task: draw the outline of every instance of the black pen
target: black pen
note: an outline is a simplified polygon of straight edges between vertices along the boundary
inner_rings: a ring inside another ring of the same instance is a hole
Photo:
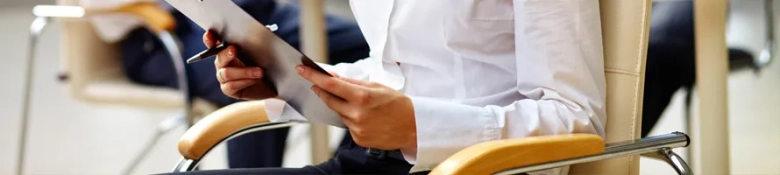
[[[223,42],[215,47],[209,48],[206,50],[199,53],[188,59],[186,60],[187,64],[191,64],[199,61],[204,60],[217,55],[220,52],[226,48],[227,48],[228,45],[223,40]]]
[[[187,60],[187,64],[189,64],[201,61],[217,55],[220,52],[225,49],[228,45],[223,39],[221,44],[215,47],[210,48],[195,55]],[[278,26],[275,24],[271,24],[264,27],[268,28],[271,32],[275,32],[277,29],[278,31]]]

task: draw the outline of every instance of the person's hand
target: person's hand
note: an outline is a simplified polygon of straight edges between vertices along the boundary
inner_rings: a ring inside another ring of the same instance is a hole
[[[263,70],[259,67],[246,67],[237,57],[237,48],[233,46],[228,46],[228,47],[219,53],[218,53],[214,63],[216,68],[217,78],[220,83],[220,87],[223,93],[232,98],[247,100],[258,100],[270,98],[278,96],[271,89],[260,80],[263,76]],[[209,48],[216,46],[221,42],[214,38],[211,31],[204,33],[203,40],[204,44]]]
[[[414,111],[411,99],[399,92],[383,85],[376,83],[344,78],[336,76],[331,77],[316,71],[309,67],[301,65],[295,68],[301,76],[314,84],[310,89],[331,109],[338,113],[349,130],[356,144],[365,147],[386,150],[392,150],[408,148],[416,148],[416,128]]]

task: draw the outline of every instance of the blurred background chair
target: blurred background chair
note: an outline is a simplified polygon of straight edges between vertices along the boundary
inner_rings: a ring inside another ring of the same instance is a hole
[[[694,19],[693,0],[677,0],[675,1],[663,1],[653,2],[651,25],[645,84],[642,136],[647,136],[654,127],[678,90],[684,90],[685,101],[684,101],[686,132],[691,132],[692,125],[691,106],[696,79],[695,56]],[[775,42],[774,33],[773,0],[764,0],[764,20],[766,24],[766,41],[757,58],[747,49],[736,47],[730,47],[728,51],[729,68],[731,72],[750,70],[758,74],[774,60]],[[689,152],[687,160],[691,161]]]
[[[216,110],[216,106],[204,100],[190,97],[184,63],[181,54],[181,46],[171,32],[176,25],[172,16],[166,11],[153,2],[140,2],[126,4],[116,8],[106,9],[87,9],[81,8],[78,0],[60,0],[57,6],[37,6],[34,10],[38,18],[33,24],[33,30],[38,29],[38,33],[34,32],[32,38],[36,39],[51,17],[60,19],[61,31],[61,42],[65,71],[57,77],[67,84],[70,93],[73,98],[89,103],[108,105],[119,105],[158,110],[181,110],[181,114],[166,119],[159,124],[156,133],[137,156],[130,161],[122,174],[130,174],[144,158],[161,136],[178,126],[191,126],[199,117]],[[179,89],[174,89],[141,85],[129,81],[122,71],[120,52],[118,44],[106,42],[99,37],[93,25],[87,17],[107,14],[123,14],[135,16],[142,21],[149,30],[154,32],[169,53],[175,66],[170,68],[177,71]],[[21,149],[26,142],[26,111],[23,118]],[[23,149],[20,153],[19,170],[23,166],[24,158]],[[30,53],[34,53],[34,42]],[[75,18],[61,18],[63,17],[77,17]]]
[[[686,127],[690,129],[690,109],[695,81],[695,65],[693,19],[693,0],[679,0],[677,1],[661,1],[653,3],[653,12],[651,20],[650,46],[649,47],[644,105],[642,135],[646,136],[653,128],[670,102],[675,92],[681,89],[685,90]],[[743,48],[730,47],[728,51],[729,71],[734,72],[744,70],[751,70],[758,73],[775,59],[773,55],[775,50],[774,23],[773,10],[774,0],[764,0],[764,20],[766,24],[766,40],[763,48],[756,58],[750,51]]]
[[[689,167],[680,157],[673,153],[670,149],[687,146],[690,140],[686,134],[676,133],[640,139],[645,62],[648,40],[650,9],[651,5],[649,0],[628,1],[620,0],[600,0],[607,83],[607,110],[608,116],[605,141],[597,135],[585,134],[564,135],[502,140],[483,143],[468,148],[454,155],[437,167],[432,174],[486,174],[490,173],[515,174],[575,164],[571,168],[570,174],[639,174],[639,155],[644,154],[669,162],[681,174],[691,173]],[[219,144],[243,134],[291,125],[294,123],[270,123],[264,112],[264,103],[259,101],[237,103],[220,109],[206,117],[187,131],[181,139],[178,146],[180,152],[184,158],[177,165],[173,172],[192,171],[209,151]]]

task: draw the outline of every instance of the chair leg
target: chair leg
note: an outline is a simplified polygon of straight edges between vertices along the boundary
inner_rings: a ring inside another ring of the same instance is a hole
[[[199,160],[195,160],[183,158],[183,159],[179,161],[176,166],[172,172],[176,173],[179,172],[185,172],[196,171],[199,163]]]
[[[765,10],[766,34],[766,39],[764,47],[760,53],[758,60],[754,63],[756,68],[755,70],[758,71],[763,68],[767,66],[769,63],[773,61],[775,56],[773,55],[775,50],[774,21],[774,0],[765,0],[764,3]]]
[[[165,31],[156,33],[156,35],[163,45],[169,54],[172,62],[176,71],[177,81],[179,91],[182,95],[184,104],[183,107],[184,116],[186,116],[186,122],[188,128],[194,125],[194,115],[192,115],[192,97],[190,93],[189,81],[190,81],[187,75],[187,71],[182,54],[182,48],[179,41],[172,32]]]
[[[686,87],[685,106],[684,115],[686,128],[685,129],[685,133],[687,133],[691,134],[693,129],[692,116],[691,112],[692,112],[691,107],[692,103],[693,87]],[[685,149],[689,150],[688,151],[686,155],[686,160],[690,162],[693,162],[693,147],[689,147]]]
[[[160,123],[158,127],[154,136],[150,140],[144,147],[142,151],[135,156],[135,157],[125,169],[122,173],[123,175],[127,175],[131,174],[137,167],[144,158],[150,153],[153,148],[163,135],[167,133],[178,126],[182,125],[187,124],[187,117],[183,116],[179,116],[177,117],[171,117],[164,120]]]
[[[680,156],[675,153],[669,148],[665,148],[660,150],[659,149],[658,153],[663,156],[664,160],[672,166],[679,175],[692,175],[693,173],[687,163]]]
[[[33,81],[36,56],[35,52],[37,49],[38,40],[49,22],[49,17],[36,17],[30,27],[30,46],[28,50],[27,68],[26,70],[24,87],[24,97],[21,103],[22,105],[21,122],[19,140],[19,149],[17,153],[17,160],[16,175],[22,175],[24,172],[26,153],[27,136],[28,132],[31,95],[33,87]]]

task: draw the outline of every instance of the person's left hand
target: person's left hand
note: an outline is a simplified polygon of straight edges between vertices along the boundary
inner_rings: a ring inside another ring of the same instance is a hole
[[[320,73],[309,67],[301,65],[295,68],[301,76],[314,84],[311,89],[331,109],[340,114],[343,121],[348,128],[356,144],[368,148],[373,148],[385,150],[393,150],[405,148],[416,148],[416,128],[414,111],[411,99],[399,92],[381,84],[339,77],[338,75],[330,76]]]

